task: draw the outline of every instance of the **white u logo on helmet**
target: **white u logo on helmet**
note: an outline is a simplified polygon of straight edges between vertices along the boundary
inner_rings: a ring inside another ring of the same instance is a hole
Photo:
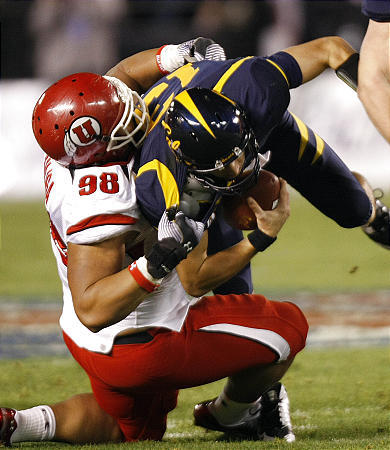
[[[86,146],[96,141],[97,137],[101,135],[101,126],[99,122],[94,118],[89,116],[84,116],[76,119],[71,125],[69,132],[69,136],[71,140],[75,145],[80,146]]]

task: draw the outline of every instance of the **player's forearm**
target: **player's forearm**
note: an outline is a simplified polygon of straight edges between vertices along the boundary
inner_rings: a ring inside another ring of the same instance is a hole
[[[178,266],[178,272],[184,288],[188,294],[197,297],[201,296],[232,278],[246,266],[257,252],[247,238],[241,241],[232,247],[209,256],[198,266],[193,265],[192,267],[187,266],[183,276],[183,267]],[[191,253],[188,258],[190,260]]]
[[[127,268],[123,269],[125,234],[94,245],[80,245],[69,243],[68,248],[68,282],[72,295],[75,311],[81,321],[86,327],[95,332],[121,320],[129,314],[138,306],[148,293],[135,280]]]
[[[379,131],[390,144],[390,51],[389,47],[390,39],[390,24],[370,21],[361,49],[358,76],[358,95],[372,121]]]
[[[321,74],[325,70],[328,68],[336,69],[348,59],[352,54],[356,52],[345,40],[337,36],[330,36],[321,38],[302,44],[288,48],[285,51],[293,56],[299,64],[302,73],[303,83],[307,82]]]
[[[375,85],[374,83],[375,77],[371,85],[365,85],[363,89],[358,88],[359,97],[363,104],[366,111],[372,122],[385,139],[390,143],[390,82],[383,76],[376,78]]]
[[[126,268],[120,272],[100,280],[87,288],[82,294],[74,298],[75,310],[81,322],[91,331],[96,332],[103,328],[116,323],[128,316],[141,303],[148,293],[136,283]]]
[[[107,75],[116,77],[123,81],[132,89],[140,93],[143,93],[157,81],[162,77],[162,74],[158,68],[156,61],[157,48],[136,53],[121,61],[115,66],[107,72]]]

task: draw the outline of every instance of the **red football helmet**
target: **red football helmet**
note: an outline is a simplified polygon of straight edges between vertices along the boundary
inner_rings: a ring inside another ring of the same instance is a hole
[[[40,146],[46,154],[66,167],[80,167],[92,165],[105,165],[121,163],[127,163],[132,156],[135,149],[139,147],[145,138],[148,128],[149,118],[146,106],[139,94],[127,87],[125,83],[116,78],[89,73],[76,73],[60,80],[48,88],[42,95],[36,104],[33,112],[32,123],[34,135]]]

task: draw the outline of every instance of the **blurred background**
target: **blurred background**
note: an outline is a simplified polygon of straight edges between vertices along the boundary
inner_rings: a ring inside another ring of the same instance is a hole
[[[68,74],[81,71],[104,73],[122,58],[144,49],[160,46],[165,43],[178,43],[197,36],[208,36],[223,45],[229,58],[250,55],[267,55],[291,45],[326,35],[336,34],[346,38],[358,51],[367,26],[367,18],[360,13],[360,0],[319,1],[285,0],[262,1],[250,0],[160,0],[144,1],[122,0],[0,0],[1,26],[1,119],[0,140],[2,155],[0,198],[38,198],[42,192],[40,163],[42,155],[33,138],[30,123],[31,111],[38,97],[51,83]],[[326,73],[318,79],[292,92],[291,110],[305,121],[329,142],[352,168],[364,172],[371,181],[388,189],[390,182],[386,168],[390,166],[390,153],[387,145],[372,126],[355,94],[336,79],[334,73]]]
[[[136,52],[168,43],[179,43],[198,36],[209,36],[225,47],[228,58],[250,55],[268,55],[291,45],[327,35],[341,35],[358,51],[369,21],[361,13],[361,0],[316,1],[288,0],[257,1],[253,0],[138,1],[128,0],[0,0],[1,29],[0,136],[0,308],[4,312],[8,304],[29,301],[61,303],[60,283],[57,279],[55,263],[50,247],[47,217],[43,206],[42,153],[35,141],[31,129],[31,115],[34,104],[45,89],[56,80],[71,73],[82,71],[104,73],[118,61]],[[257,259],[254,266],[255,285],[257,290],[277,298],[299,292],[303,302],[308,298],[305,293],[378,293],[382,307],[388,303],[390,284],[389,252],[366,239],[360,230],[342,230],[292,192],[292,214],[276,246]],[[327,71],[317,79],[291,92],[292,98],[290,109],[327,141],[352,169],[363,173],[374,187],[382,187],[388,193],[390,186],[390,147],[373,127],[355,93],[337,78],[333,71]],[[333,303],[333,312],[338,305],[348,303],[344,300]],[[363,305],[362,314],[369,314]]]

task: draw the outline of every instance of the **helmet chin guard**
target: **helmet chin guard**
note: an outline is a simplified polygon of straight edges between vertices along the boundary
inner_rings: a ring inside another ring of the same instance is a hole
[[[38,143],[47,155],[66,167],[82,167],[96,165],[125,164],[130,160],[134,153],[141,145],[147,134],[149,121],[146,105],[140,96],[119,79],[90,73],[76,73],[60,80],[48,88],[42,95],[35,106],[32,119],[33,132]]]

